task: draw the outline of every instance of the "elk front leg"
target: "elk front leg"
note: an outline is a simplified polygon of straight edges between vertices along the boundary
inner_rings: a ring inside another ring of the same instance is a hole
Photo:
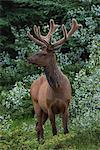
[[[64,113],[62,113],[62,120],[63,124],[64,134],[68,133],[69,132],[68,129],[68,112],[66,108],[65,109]]]
[[[36,124],[36,128],[38,141],[40,140],[41,137],[43,139],[44,138],[43,135],[43,126],[48,118],[48,114],[44,113],[41,109],[39,113],[38,111],[38,120]],[[40,114],[40,115],[39,116],[39,114]]]
[[[36,127],[38,142],[42,137],[43,139],[43,128],[42,119],[43,111],[40,109],[39,113],[37,115],[37,120]]]
[[[57,132],[55,120],[55,115],[50,108],[48,111],[48,116],[50,120],[51,123],[53,136],[58,134],[57,133]]]
[[[42,118],[43,112],[38,103],[34,103],[34,107],[35,113],[37,117],[36,129],[38,141],[41,139],[39,138],[43,138],[43,129]]]

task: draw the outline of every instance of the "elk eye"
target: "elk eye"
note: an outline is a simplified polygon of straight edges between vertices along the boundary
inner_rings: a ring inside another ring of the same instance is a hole
[[[38,56],[40,54],[37,53],[36,55]]]

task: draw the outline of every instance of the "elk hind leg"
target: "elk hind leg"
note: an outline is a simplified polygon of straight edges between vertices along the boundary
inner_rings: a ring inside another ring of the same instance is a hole
[[[42,124],[44,125],[48,118],[48,114],[43,112],[42,117]]]
[[[48,111],[48,116],[50,120],[52,128],[53,135],[57,135],[57,132],[55,120],[55,115],[50,108]]]

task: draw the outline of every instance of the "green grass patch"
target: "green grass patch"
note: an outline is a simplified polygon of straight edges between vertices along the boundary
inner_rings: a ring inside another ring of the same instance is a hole
[[[39,144],[36,138],[35,125],[36,121],[34,118],[30,118],[26,119],[27,118],[23,119],[7,122],[3,125],[2,123],[0,133],[1,142],[0,145],[0,149],[5,150],[99,150],[100,144],[99,146],[100,136],[100,129],[98,125],[93,126],[93,127],[83,131],[75,129],[71,129],[69,134],[65,135],[64,135],[62,130],[60,130],[57,136],[52,136],[52,133],[50,123],[48,120],[44,127],[45,133],[45,137],[43,142],[42,140],[40,144]],[[58,129],[60,129],[61,125],[60,120],[56,119],[58,120],[57,125]]]

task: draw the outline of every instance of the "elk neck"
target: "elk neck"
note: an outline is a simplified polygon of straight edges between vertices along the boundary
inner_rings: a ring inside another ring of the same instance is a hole
[[[50,86],[54,89],[59,88],[61,84],[62,77],[62,73],[57,64],[56,60],[56,56],[54,53],[53,55],[48,62],[49,63],[45,66],[47,67],[44,67],[45,74],[48,82]]]

